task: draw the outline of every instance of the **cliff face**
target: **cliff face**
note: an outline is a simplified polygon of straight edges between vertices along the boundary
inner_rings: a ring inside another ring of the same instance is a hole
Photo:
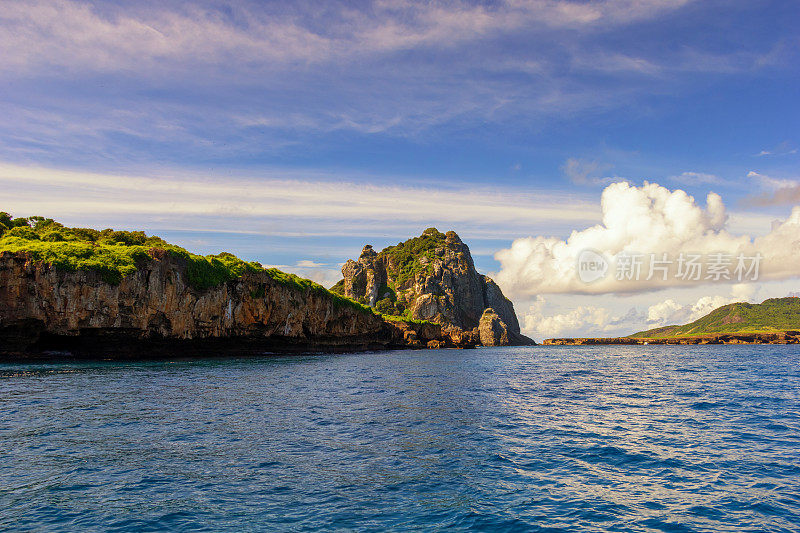
[[[60,271],[46,263],[32,261],[26,253],[0,253],[0,352],[10,353],[66,348],[79,352],[103,350],[127,351],[126,341],[136,342],[139,354],[147,344],[154,350],[185,346],[188,354],[200,349],[216,350],[222,346],[209,341],[217,340],[221,343],[251,345],[254,350],[287,349],[341,350],[383,348],[391,344],[393,332],[380,317],[334,301],[329,294],[298,290],[274,280],[265,273],[249,273],[240,278],[203,291],[192,288],[185,282],[185,269],[178,258],[153,250],[153,256],[139,264],[139,268],[116,285],[104,282],[95,271]]]
[[[429,320],[450,327],[472,330],[476,328],[485,309],[492,308],[518,342],[527,344],[530,339],[520,336],[520,328],[512,303],[506,299],[494,281],[476,271],[468,246],[452,231],[443,234],[431,227],[418,237],[376,253],[370,245],[365,246],[357,261],[348,260],[342,269],[343,279],[332,290],[389,314],[407,314],[416,319]]]
[[[115,284],[103,280],[98,272],[61,270],[41,261],[34,261],[26,252],[0,252],[0,355],[4,358],[35,358],[51,352],[112,359],[175,356],[262,354],[266,352],[349,351],[395,348],[473,348],[479,340],[471,332],[443,331],[440,325],[385,320],[380,316],[337,298],[326,291],[304,290],[274,279],[266,272],[248,272],[239,278],[205,290],[198,290],[186,282],[186,266],[181,259],[154,248],[147,259],[139,262],[137,270]]]

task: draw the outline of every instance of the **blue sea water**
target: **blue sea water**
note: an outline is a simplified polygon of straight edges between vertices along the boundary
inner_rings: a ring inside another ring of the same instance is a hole
[[[370,353],[134,363],[82,363],[0,366],[0,530],[115,531],[294,530],[668,531],[800,531],[800,348],[789,346],[608,346],[604,347],[540,347]]]

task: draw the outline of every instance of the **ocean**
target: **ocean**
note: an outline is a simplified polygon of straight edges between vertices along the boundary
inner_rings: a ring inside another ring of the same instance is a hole
[[[800,531],[800,346],[631,346],[490,348],[121,363],[0,364],[0,530],[77,531],[404,531],[409,530],[498,531]]]

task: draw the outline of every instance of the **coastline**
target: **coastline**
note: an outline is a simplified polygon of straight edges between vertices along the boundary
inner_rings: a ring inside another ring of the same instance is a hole
[[[34,260],[28,253],[0,253],[0,361],[15,361],[75,358],[132,360],[184,356],[256,355],[269,353],[336,352],[383,350],[398,348],[472,348],[478,343],[477,335],[472,332],[419,321],[387,320],[370,309],[311,285],[303,287],[273,279],[268,272],[251,272],[201,291],[186,282],[187,265],[182,259],[154,250],[147,257],[138,261],[136,270],[116,284],[105,281],[96,271],[58,269],[49,263]]]
[[[569,346],[578,345],[645,345],[658,344],[681,345],[712,344],[800,344],[800,331],[784,331],[780,332],[743,334],[718,334],[678,337],[646,338],[619,337],[599,338],[553,338],[544,340],[541,345],[565,345]]]

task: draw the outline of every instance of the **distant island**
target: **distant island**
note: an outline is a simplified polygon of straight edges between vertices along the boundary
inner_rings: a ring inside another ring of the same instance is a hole
[[[513,306],[491,280],[476,273],[468,248],[453,231],[443,234],[432,227],[419,236],[379,253],[365,251],[359,261],[349,261],[343,269],[344,280],[330,290],[310,280],[225,253],[202,256],[143,232],[72,228],[41,216],[15,218],[0,211],[0,356],[7,360],[59,356],[127,358],[313,351],[348,351],[399,348],[466,348],[482,345],[496,346],[534,343],[520,334]]]
[[[760,304],[740,303],[729,304],[718,308],[701,318],[688,324],[667,326],[639,332],[626,337],[598,338],[565,338],[547,339],[542,343],[548,345],[621,344],[723,344],[762,343],[791,344],[800,343],[800,298],[793,297],[767,299]]]

